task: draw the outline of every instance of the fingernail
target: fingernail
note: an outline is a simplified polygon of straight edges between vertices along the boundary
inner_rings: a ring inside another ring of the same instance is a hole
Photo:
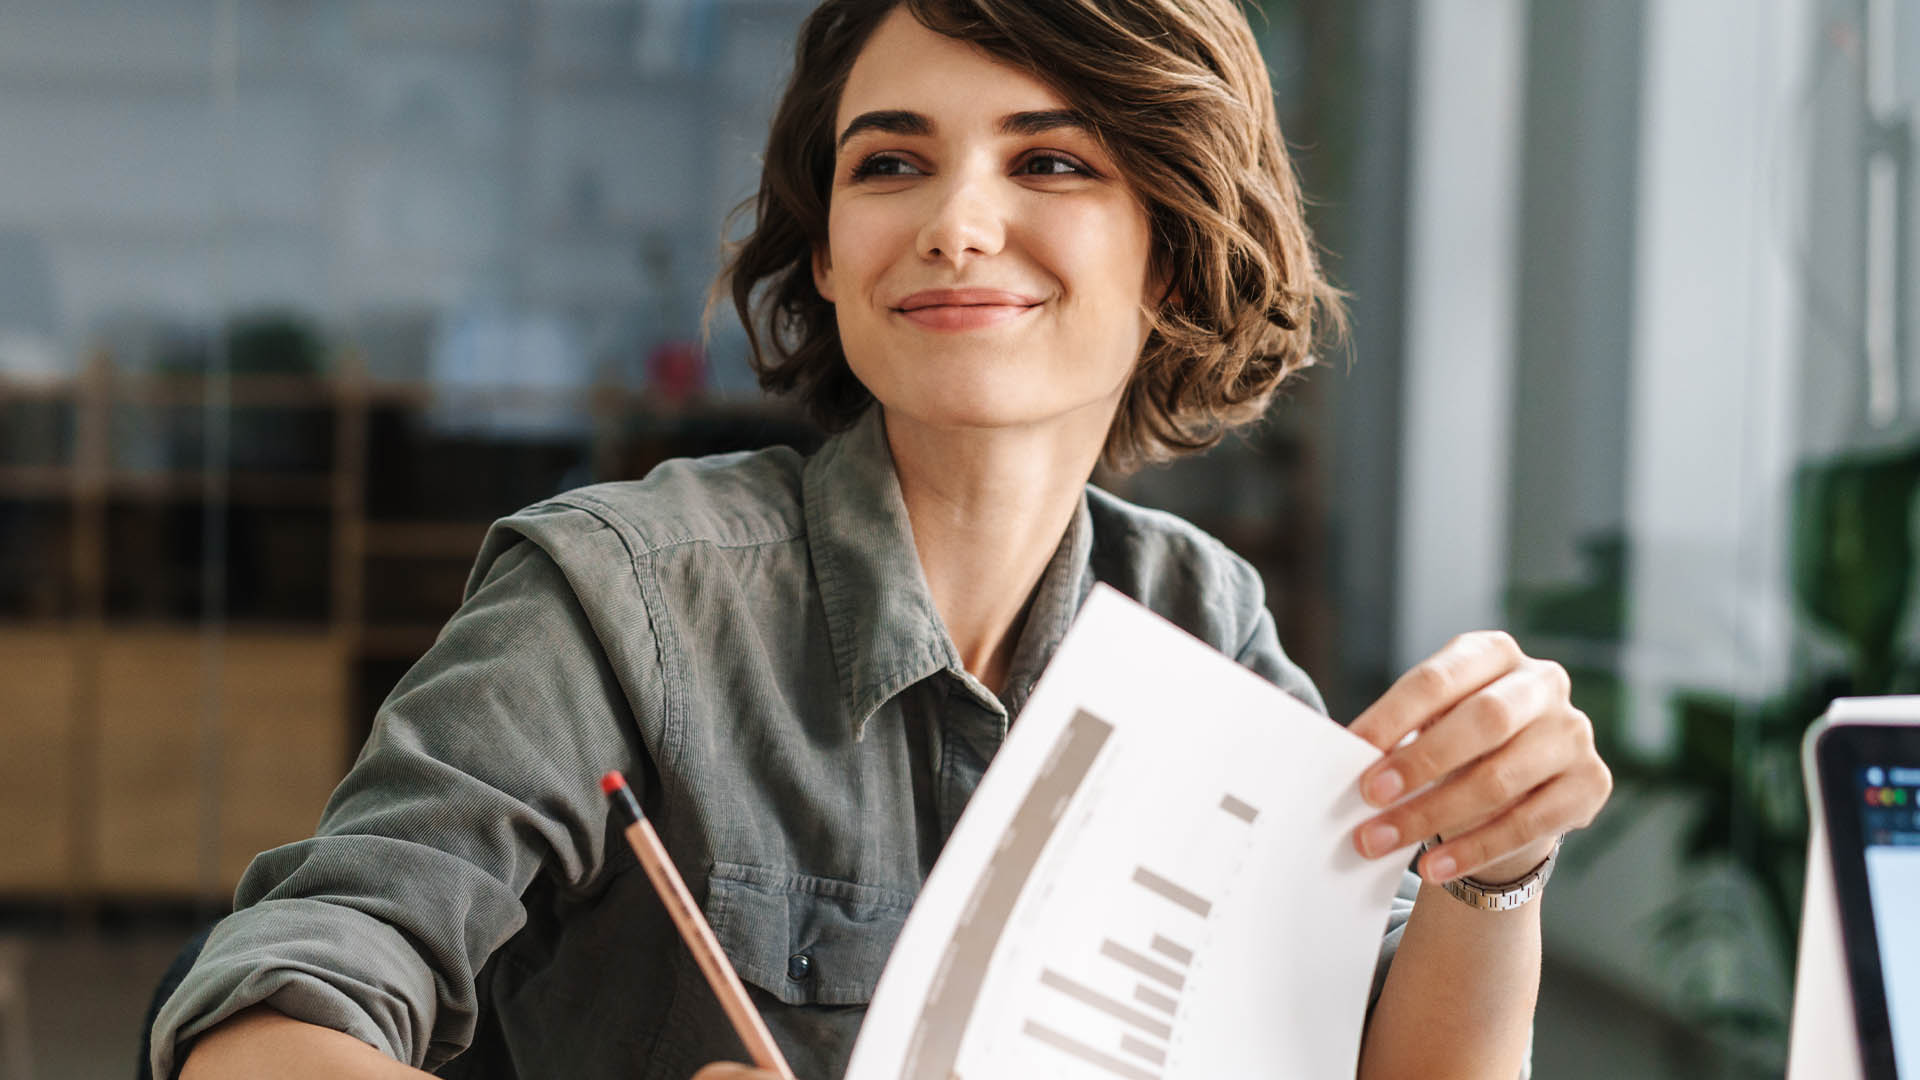
[[[1365,829],[1362,836],[1362,846],[1367,856],[1375,856],[1391,850],[1398,845],[1399,832],[1393,825],[1385,823],[1375,823]]]
[[[1367,783],[1364,794],[1373,805],[1384,806],[1388,804],[1400,794],[1404,786],[1403,779],[1397,770],[1389,768],[1377,774]]]
[[[1452,857],[1444,855],[1438,855],[1429,858],[1427,864],[1427,872],[1430,879],[1437,883],[1442,883],[1450,879],[1455,875],[1456,863]]]

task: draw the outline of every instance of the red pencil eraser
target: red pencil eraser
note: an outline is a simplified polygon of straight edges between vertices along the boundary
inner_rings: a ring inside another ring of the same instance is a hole
[[[611,795],[620,790],[627,787],[627,783],[621,772],[616,770],[607,772],[599,783],[604,794]]]

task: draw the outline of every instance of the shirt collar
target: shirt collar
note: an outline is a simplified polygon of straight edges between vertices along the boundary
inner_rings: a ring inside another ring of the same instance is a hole
[[[803,500],[810,555],[826,616],[840,695],[858,741],[870,717],[904,688],[945,670],[986,707],[1004,719],[1016,714],[1090,588],[1091,518],[1084,493],[1060,545],[1042,575],[1011,665],[1004,703],[966,671],[933,602],[919,562],[879,408],[874,405],[848,430],[832,438],[807,462],[803,472]]]
[[[1009,669],[1009,676],[1003,697],[1009,718],[1018,714],[1094,584],[1091,563],[1093,532],[1087,496],[1083,490],[1066,532],[1039,581]]]

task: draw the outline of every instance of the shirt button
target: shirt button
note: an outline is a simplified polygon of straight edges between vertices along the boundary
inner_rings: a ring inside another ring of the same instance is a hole
[[[812,963],[811,959],[806,953],[797,953],[789,957],[787,964],[787,973],[790,979],[797,981],[806,979],[810,975]]]

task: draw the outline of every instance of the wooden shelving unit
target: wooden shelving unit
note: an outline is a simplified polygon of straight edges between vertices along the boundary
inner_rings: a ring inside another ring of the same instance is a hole
[[[613,386],[557,394],[508,388],[461,389],[370,380],[352,349],[334,356],[332,375],[155,376],[120,373],[105,353],[90,358],[79,376],[53,383],[0,382],[0,407],[26,405],[53,415],[47,428],[67,433],[60,461],[0,462],[0,556],[20,548],[23,580],[0,579],[0,834],[12,838],[0,868],[0,899],[33,902],[225,900],[253,853],[309,834],[322,805],[363,738],[374,707],[450,615],[489,520],[573,482],[637,475],[662,456],[808,439],[810,430],[794,411],[771,404],[698,400],[676,405]],[[431,442],[424,415],[441,398],[470,406],[560,405],[586,413],[590,435],[566,448],[461,437],[456,447],[394,444],[393,432]],[[416,498],[411,488],[458,487],[448,464],[472,454],[512,461],[522,456],[573,465],[485,479],[459,499]],[[311,444],[278,467],[261,467],[239,426],[251,414],[251,437],[299,427]],[[229,467],[208,469],[199,422],[225,414],[234,426]],[[191,420],[129,448],[126,416]],[[208,544],[225,544],[225,558],[209,560]]]

